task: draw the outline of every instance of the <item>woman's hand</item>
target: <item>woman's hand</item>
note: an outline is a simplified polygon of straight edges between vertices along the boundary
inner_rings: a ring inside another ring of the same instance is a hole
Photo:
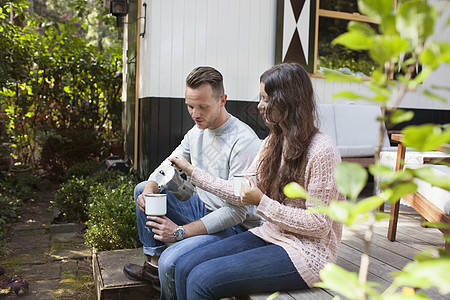
[[[251,177],[247,176],[246,177],[247,181],[248,179],[249,185],[248,185],[245,181],[241,183],[241,191],[240,189],[241,200],[242,204],[249,205],[258,205],[263,195],[262,191],[256,186],[256,184]]]
[[[191,176],[192,172],[193,172],[194,168],[182,155],[178,155],[173,157],[168,158],[168,160],[172,162],[177,169],[180,169],[184,171],[184,172],[187,176]]]

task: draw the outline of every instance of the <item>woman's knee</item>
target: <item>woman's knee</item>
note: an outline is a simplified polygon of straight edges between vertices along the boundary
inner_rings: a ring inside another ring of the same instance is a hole
[[[214,275],[217,271],[212,272],[212,270],[206,270],[202,267],[194,267],[188,274],[186,281],[186,293],[187,299],[212,299],[217,298],[213,290],[209,288],[215,286],[214,281]]]
[[[186,280],[193,267],[195,267],[194,260],[190,257],[189,253],[188,253],[181,256],[176,264],[175,269],[175,281]]]

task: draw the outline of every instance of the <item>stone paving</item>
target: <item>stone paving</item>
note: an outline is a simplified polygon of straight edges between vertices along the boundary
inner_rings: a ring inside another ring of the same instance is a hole
[[[0,266],[4,268],[7,276],[19,275],[29,283],[29,291],[17,297],[13,292],[7,295],[0,295],[0,300],[7,299],[96,299],[94,283],[92,276],[92,268],[91,264],[92,252],[90,247],[84,245],[83,232],[86,227],[82,224],[51,224],[53,214],[49,195],[48,199],[35,200],[31,203],[27,203],[27,207],[21,212],[20,217],[15,223],[11,224],[8,234],[8,242],[5,248],[7,256],[0,262]]]

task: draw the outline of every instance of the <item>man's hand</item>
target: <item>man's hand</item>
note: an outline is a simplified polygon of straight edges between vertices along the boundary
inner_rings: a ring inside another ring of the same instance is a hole
[[[159,193],[159,188],[157,183],[153,181],[148,181],[145,187],[143,192],[137,197],[136,202],[138,207],[141,211],[145,213],[145,199],[144,195],[147,194],[152,194]]]
[[[176,224],[164,215],[165,216],[146,216],[150,221],[147,222],[146,225],[153,227],[152,231],[154,235],[155,240],[157,240],[168,243],[176,242],[176,237],[175,239],[174,233],[179,225]]]
[[[241,184],[241,191],[240,189],[241,200],[242,204],[249,205],[258,205],[263,195],[262,191],[258,188],[256,184],[251,177],[247,176],[246,177],[250,185],[248,185],[244,180]]]
[[[192,172],[193,172],[194,168],[182,155],[178,155],[173,157],[168,158],[168,160],[172,162],[176,168],[180,170],[180,169],[184,171],[184,172],[187,176],[191,176]]]

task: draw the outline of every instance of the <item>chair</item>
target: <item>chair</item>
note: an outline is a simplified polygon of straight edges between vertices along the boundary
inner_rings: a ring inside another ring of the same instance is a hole
[[[444,190],[437,187],[433,187],[424,181],[417,180],[418,188],[416,192],[412,194],[407,194],[401,197],[423,217],[421,218],[431,222],[438,222],[448,224],[450,225],[449,213],[450,211],[450,192]],[[391,205],[391,217],[388,230],[388,239],[391,241],[395,241],[400,203],[398,200],[396,203]],[[393,134],[391,138],[394,140],[398,141],[397,157],[396,162],[395,171],[403,170],[406,150],[406,148],[402,143],[403,139],[402,135],[397,134]],[[431,165],[434,172],[439,174],[450,175],[450,167],[439,165]],[[450,229],[438,228],[442,233],[450,234]],[[445,245],[445,250],[450,253],[450,245],[446,240]],[[450,145],[445,145],[440,151],[446,151],[450,150]]]

